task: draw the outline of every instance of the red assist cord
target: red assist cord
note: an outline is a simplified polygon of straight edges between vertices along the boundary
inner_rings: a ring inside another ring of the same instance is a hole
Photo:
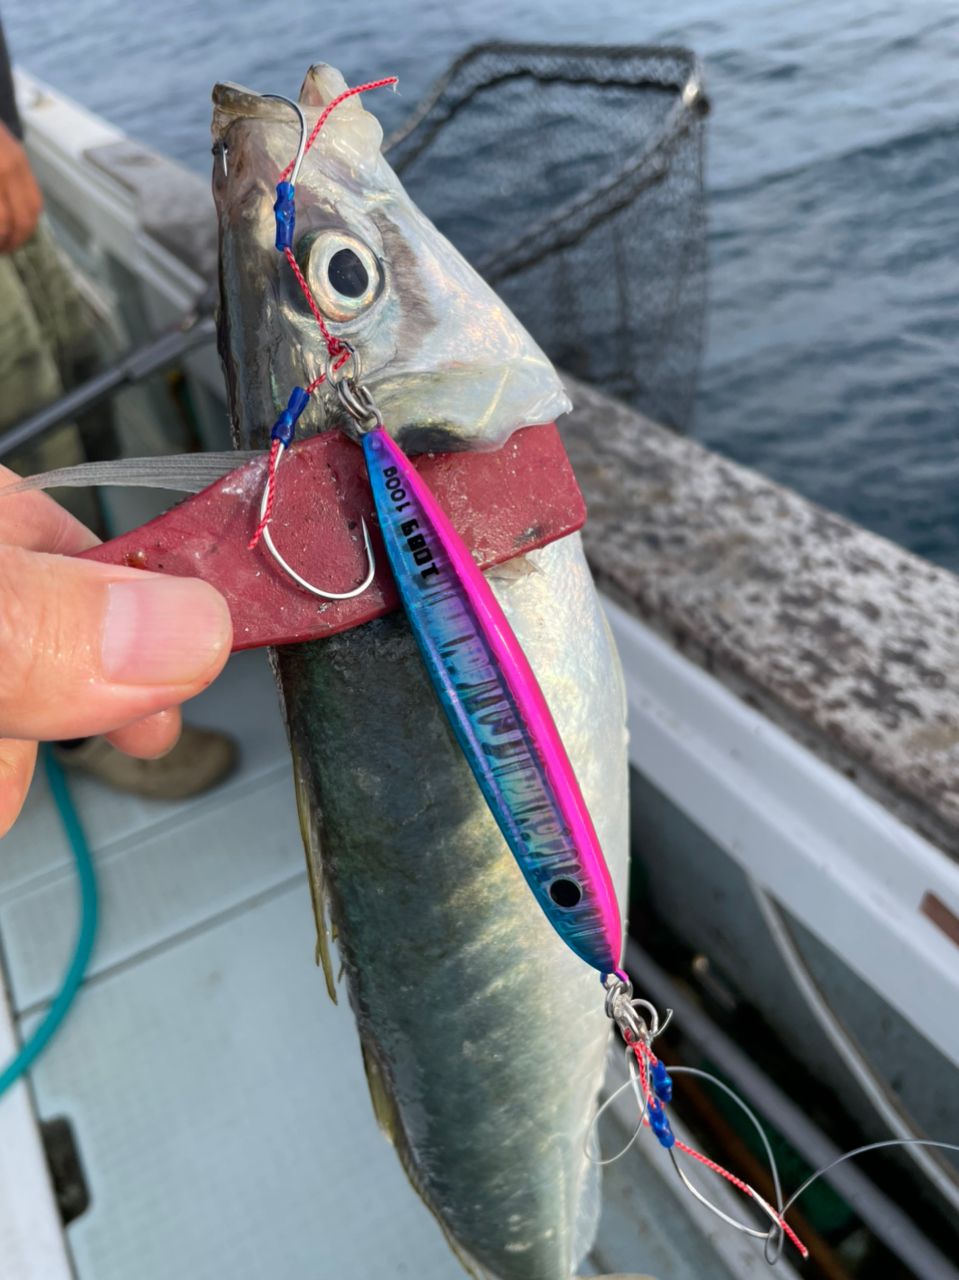
[[[275,507],[278,469],[283,452],[293,442],[297,421],[315,390],[327,380],[328,376],[342,368],[350,358],[353,350],[331,332],[296,259],[292,245],[295,222],[295,185],[287,180],[312,146],[332,112],[345,101],[366,91],[397,84],[397,77],[390,76],[348,89],[332,100],[322,111],[299,154],[281,173],[277,188],[277,199],[274,206],[277,226],[276,247],[286,258],[321,333],[329,356],[328,370],[317,375],[305,388],[294,388],[286,408],[271,429],[271,445],[265,499],[259,521],[248,545],[249,551],[256,548],[272,516]]]
[[[362,93],[382,87],[395,86],[398,82],[398,76],[389,76],[349,88],[335,98],[326,106],[316,122],[305,144],[304,154],[309,151],[333,110],[347,100]],[[281,182],[287,180],[293,171],[295,163],[294,159],[284,170],[280,177]]]
[[[661,1146],[668,1150],[674,1147],[722,1178],[756,1203],[772,1218],[805,1260],[809,1257],[809,1251],[785,1219],[747,1183],[708,1157],[677,1138],[671,1128],[664,1105],[672,1101],[672,1080],[663,1062],[657,1058],[646,1041],[625,1027],[622,1034],[636,1060],[640,1086],[645,1103],[643,1123],[651,1128]]]

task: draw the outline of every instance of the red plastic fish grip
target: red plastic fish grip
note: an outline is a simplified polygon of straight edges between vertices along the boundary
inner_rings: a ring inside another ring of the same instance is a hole
[[[361,448],[339,432],[327,432],[290,447],[278,474],[276,508],[269,528],[278,551],[298,574],[330,591],[347,591],[362,581],[367,569],[360,521],[367,520],[377,569],[369,589],[348,600],[323,600],[302,589],[281,569],[262,542],[253,552],[246,548],[256,523],[267,470],[266,452],[150,522],[83,553],[83,558],[175,575],[200,577],[214,585],[227,600],[234,624],[234,650],[291,643],[333,635],[399,609],[400,602],[377,527]],[[585,503],[556,427],[551,424],[520,429],[499,451],[423,454],[413,461],[483,569],[504,562],[577,531],[586,521]]]

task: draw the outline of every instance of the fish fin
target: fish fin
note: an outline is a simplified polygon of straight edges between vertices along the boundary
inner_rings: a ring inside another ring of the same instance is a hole
[[[228,81],[215,84],[212,96],[214,107],[234,116],[255,116],[259,114],[277,114],[277,107],[272,99],[266,99],[260,94],[233,82]]]
[[[343,100],[329,119],[317,141],[318,149],[324,147],[329,137],[335,134],[339,149],[346,147],[350,154],[351,163],[360,165],[361,171],[374,172],[381,164],[382,128],[375,116],[364,107],[359,95]],[[333,67],[318,62],[309,68],[298,95],[300,105],[308,109],[319,109],[327,106],[346,91],[348,86],[341,73]]]
[[[363,1064],[375,1117],[379,1127],[391,1144],[399,1149],[398,1137],[403,1131],[396,1102],[385,1075],[374,1054],[365,1041],[361,1041]]]
[[[18,480],[0,488],[0,497],[46,488],[107,486],[146,487],[197,493],[257,456],[262,456],[262,451],[227,451],[119,459],[85,463],[51,470]]]
[[[301,835],[303,842],[317,933],[315,956],[316,963],[322,967],[329,997],[336,1005],[337,997],[330,946],[329,919],[329,907],[322,861],[320,839],[313,814],[307,777],[301,753],[295,743],[291,743],[295,795]]]
[[[319,109],[324,107],[347,91],[349,87],[341,72],[337,69],[325,63],[316,63],[310,66],[302,83],[299,95],[299,102],[303,106]],[[360,94],[341,103],[337,110],[337,119],[352,115],[357,116],[370,114],[360,100]]]

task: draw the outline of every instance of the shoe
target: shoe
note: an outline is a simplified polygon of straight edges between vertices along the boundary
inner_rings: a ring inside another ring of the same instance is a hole
[[[157,759],[143,760],[126,755],[115,748],[103,737],[93,737],[70,747],[54,746],[55,759],[65,768],[85,773],[116,789],[153,799],[181,800],[203,793],[222,781],[235,767],[238,755],[236,743],[225,734],[184,724],[179,741],[169,753]]]

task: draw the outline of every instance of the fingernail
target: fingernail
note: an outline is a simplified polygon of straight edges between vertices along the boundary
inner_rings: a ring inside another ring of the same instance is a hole
[[[104,677],[114,682],[139,685],[152,684],[189,684],[207,675],[229,646],[230,622],[225,600],[212,588],[201,580],[185,578],[145,577],[138,580],[125,580],[109,584],[102,640],[101,666]]]

